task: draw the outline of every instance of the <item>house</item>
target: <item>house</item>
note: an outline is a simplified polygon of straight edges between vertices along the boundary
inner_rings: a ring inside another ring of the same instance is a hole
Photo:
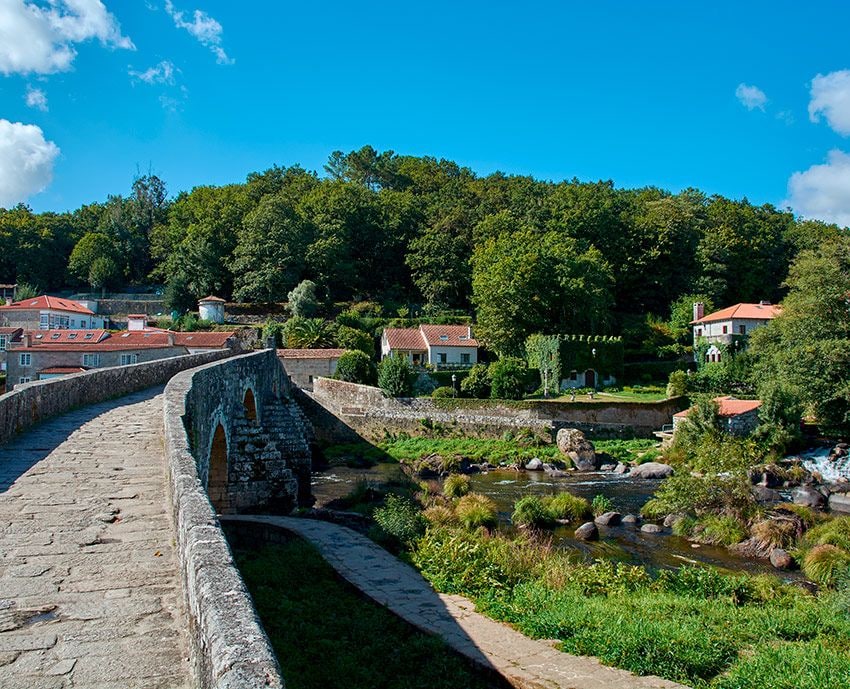
[[[10,344],[18,339],[22,336],[23,331],[21,328],[7,327],[0,327],[0,372],[5,372],[7,364],[7,350]]]
[[[478,360],[478,343],[473,337],[471,327],[464,325],[422,325],[417,328],[388,328],[383,331],[381,341],[381,355],[382,359],[392,355],[406,356],[414,366],[430,365],[436,368],[465,368],[476,364]]]
[[[277,354],[291,380],[300,388],[312,390],[314,377],[332,377],[336,372],[338,360],[347,350],[343,349],[278,349]]]
[[[740,303],[704,316],[704,305],[698,302],[694,304],[694,319],[690,322],[694,329],[693,336],[695,359],[698,355],[698,343],[703,339],[711,345],[705,354],[705,362],[720,362],[725,346],[732,344],[735,339],[748,336],[752,331],[765,325],[778,316],[781,311],[780,307],[767,301],[762,301],[757,304],[751,303]]]
[[[723,423],[724,430],[732,435],[743,436],[751,434],[759,424],[759,415],[758,411],[761,406],[761,400],[744,400],[729,396],[722,396],[714,399],[718,405],[720,418]],[[692,409],[688,409],[673,415],[673,433],[675,434],[677,428],[689,414]]]
[[[110,333],[104,330],[75,330],[54,329],[44,330],[24,331],[20,338],[10,343],[7,354],[7,390],[13,389],[15,385],[80,372],[89,369],[128,365],[206,351],[236,346],[235,334],[231,332],[215,333],[178,333],[167,331],[154,331]]]
[[[27,330],[82,329],[105,329],[107,319],[97,315],[90,309],[81,303],[67,299],[45,295],[15,302],[0,307],[0,327],[18,327]]]

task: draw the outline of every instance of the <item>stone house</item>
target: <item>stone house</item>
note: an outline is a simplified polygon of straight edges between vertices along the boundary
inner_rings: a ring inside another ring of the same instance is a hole
[[[416,328],[384,328],[381,339],[381,359],[394,355],[406,356],[414,366],[432,365],[435,369],[444,368],[463,368],[470,367],[478,362],[478,342],[473,337],[471,327],[464,325],[423,325]]]
[[[751,434],[759,424],[759,415],[758,411],[761,406],[761,400],[742,400],[728,395],[714,398],[718,405],[720,418],[725,431],[735,436],[745,436]],[[673,434],[683,420],[687,417],[691,410],[689,409],[673,414]]]
[[[0,372],[5,372],[7,367],[7,351],[11,343],[19,339],[22,335],[23,331],[21,328],[7,327],[0,327]]]
[[[234,333],[176,333],[168,331],[155,331],[110,333],[104,330],[25,330],[21,337],[10,344],[7,354],[7,391],[22,383],[65,375],[91,369],[128,365],[235,346]]]
[[[22,328],[26,330],[85,329],[105,329],[107,319],[94,313],[91,309],[80,303],[73,300],[44,295],[30,299],[14,302],[0,307],[0,326]]]
[[[312,390],[314,377],[332,377],[336,372],[338,360],[347,350],[343,349],[277,349],[277,356],[282,362],[287,373],[294,384],[303,389]]]
[[[704,313],[704,305],[698,302],[694,304],[694,318],[690,323],[694,327],[693,336],[695,359],[697,355],[698,344],[702,339],[711,345],[705,353],[706,362],[720,362],[723,352],[723,345],[728,346],[737,338],[746,337],[754,330],[765,325],[778,316],[781,308],[766,301],[756,304],[740,303],[706,315]]]

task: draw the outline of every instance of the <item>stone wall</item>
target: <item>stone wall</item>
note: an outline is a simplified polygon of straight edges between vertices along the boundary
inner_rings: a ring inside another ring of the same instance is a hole
[[[27,383],[19,385],[12,391],[0,396],[0,445],[14,435],[43,420],[74,408],[121,396],[156,385],[164,384],[180,371],[231,356],[231,351],[222,350],[201,354],[169,358],[141,364],[98,369],[65,377]]]
[[[193,446],[206,448],[210,440],[208,430],[221,411],[219,407],[225,397],[241,391],[241,385],[250,383],[257,401],[266,393],[286,396],[289,390],[285,375],[271,349],[207,365],[175,376],[166,387],[163,412],[164,416],[170,502],[177,533],[177,549],[192,639],[191,658],[197,684],[202,689],[243,689],[278,688],[284,685],[275,654],[255,612],[250,596],[235,565],[228,545],[207,495],[202,477],[202,463],[193,454]]]
[[[314,379],[313,393],[301,392],[302,403],[313,425],[318,440],[325,442],[347,442],[359,437],[372,441],[381,439],[388,433],[404,432],[414,436],[429,434],[429,425],[442,424],[449,430],[458,430],[471,437],[498,438],[505,432],[527,429],[551,441],[560,428],[577,428],[595,438],[651,437],[654,431],[671,422],[672,415],[686,406],[684,398],[676,398],[656,403],[634,403],[522,401],[516,402],[465,399],[451,400],[433,400],[429,398],[385,398],[378,388],[323,378]]]

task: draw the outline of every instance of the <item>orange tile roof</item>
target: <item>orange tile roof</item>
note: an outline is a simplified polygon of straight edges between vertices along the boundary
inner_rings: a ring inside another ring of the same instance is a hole
[[[426,349],[426,343],[420,330],[411,328],[387,328],[384,332],[389,346],[391,350],[419,351],[424,352]]]
[[[87,345],[95,344],[104,340],[110,337],[109,331],[103,330],[89,330],[53,329],[51,330],[29,330],[26,334],[30,336],[34,346],[76,343]]]
[[[729,396],[714,397],[714,400],[718,405],[720,417],[730,417],[735,416],[749,412],[759,408],[762,404],[760,400],[744,400]],[[673,414],[677,418],[683,418],[687,416],[691,410],[689,409]]]
[[[199,347],[222,348],[226,346],[228,340],[235,335],[235,331],[214,331],[210,332],[174,332],[175,344],[190,347]]]
[[[471,331],[469,327],[464,325],[421,325],[420,330],[427,343],[431,346],[445,346],[478,348],[478,343],[475,339],[471,338]]]
[[[199,300],[199,302],[216,302],[225,303],[227,302],[223,299],[215,296],[210,295]]]
[[[345,349],[335,349],[331,348],[319,349],[290,349],[277,349],[277,356],[284,359],[337,359],[348,350]]]
[[[224,348],[234,332],[171,332],[162,330],[124,331],[112,334],[102,330],[51,330],[49,331],[30,331],[32,342],[30,347],[16,347],[14,351],[43,351],[48,348],[52,351],[82,351],[86,352],[173,348]],[[173,335],[173,344],[169,342],[169,335]]]
[[[38,371],[39,374],[70,374],[83,372],[87,370],[86,368],[82,367],[64,367],[58,366],[45,369]]]
[[[32,310],[36,309],[43,310],[47,309],[61,311],[94,315],[92,311],[77,302],[70,300],[46,295],[42,295],[31,299],[15,302],[4,306],[0,306],[0,310]]]
[[[705,323],[724,320],[739,319],[769,320],[777,317],[781,311],[781,307],[777,305],[767,304],[740,303],[704,316],[697,320],[691,321],[691,324]]]

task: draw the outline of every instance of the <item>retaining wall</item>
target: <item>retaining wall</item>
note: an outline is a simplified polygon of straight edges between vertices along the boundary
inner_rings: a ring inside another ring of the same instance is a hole
[[[206,493],[191,447],[207,447],[208,432],[223,396],[233,394],[233,388],[250,378],[256,387],[255,395],[258,400],[266,392],[286,392],[286,377],[272,349],[213,363],[176,375],[166,387],[164,398],[164,416],[170,502],[177,533],[177,551],[189,621],[192,664],[198,686],[202,689],[241,689],[278,688],[284,686],[278,663],[269,641],[258,619],[249,594],[234,563],[229,547]]]
[[[359,437],[372,441],[383,439],[386,434],[403,432],[413,436],[430,434],[434,424],[441,424],[449,430],[457,430],[471,437],[497,438],[507,431],[527,429],[551,441],[560,428],[577,428],[594,438],[652,437],[652,432],[671,422],[672,415],[686,406],[685,398],[675,398],[655,403],[621,402],[554,402],[533,400],[512,402],[468,399],[433,400],[429,398],[386,398],[378,388],[324,378],[316,378],[313,393],[301,392],[300,397],[320,442],[347,442]]]
[[[165,383],[177,373],[184,370],[231,356],[232,352],[228,350],[217,350],[199,354],[175,357],[139,364],[98,369],[62,377],[16,385],[13,391],[0,396],[0,444],[29,427],[45,419],[77,407],[99,402]]]

